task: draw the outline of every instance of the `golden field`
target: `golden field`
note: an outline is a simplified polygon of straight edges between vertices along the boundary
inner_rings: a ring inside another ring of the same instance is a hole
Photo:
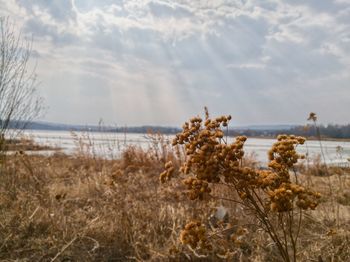
[[[174,178],[164,184],[160,183],[159,175],[164,171],[164,167],[170,160],[175,168],[179,168],[186,160],[183,147],[173,147],[162,139],[162,136],[154,135],[152,145],[147,151],[135,146],[126,149],[118,159],[110,160],[102,159],[88,153],[80,152],[70,156],[58,152],[51,156],[29,155],[22,151],[7,157],[1,164],[0,189],[0,261],[283,261],[275,243],[253,214],[234,201],[239,199],[233,191],[223,183],[212,183],[210,192],[213,197],[205,197],[201,200],[188,198],[188,186],[182,182],[186,175],[178,172]],[[294,261],[350,261],[350,170],[345,168],[329,167],[320,164],[309,167],[296,166],[296,171],[300,185],[313,189],[321,194],[317,207],[313,210],[304,210],[297,240],[297,250]],[[184,230],[190,221],[199,221],[201,234],[205,235],[205,242],[210,248],[204,251],[196,245],[191,245],[184,241]],[[242,158],[241,164],[253,170],[260,170],[252,158]],[[217,210],[224,210],[225,215],[218,218]]]

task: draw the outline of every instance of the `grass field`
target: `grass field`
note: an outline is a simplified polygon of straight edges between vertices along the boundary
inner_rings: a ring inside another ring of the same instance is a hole
[[[233,193],[223,185],[217,184],[212,187],[212,193],[222,197],[212,198],[205,201],[192,201],[187,198],[185,185],[177,178],[163,185],[159,181],[159,175],[164,169],[164,164],[172,160],[176,166],[180,165],[182,152],[165,143],[159,137],[154,139],[154,146],[147,150],[136,147],[128,147],[119,159],[105,160],[90,154],[79,153],[70,156],[59,153],[49,156],[28,155],[22,152],[8,156],[1,166],[0,187],[0,261],[282,261],[274,243],[252,215],[237,204],[224,200]],[[299,183],[318,191],[322,196],[318,206],[315,210],[304,212],[298,245],[297,261],[350,261],[350,170],[339,168],[328,168],[322,165],[305,168],[298,168]],[[229,233],[218,239],[208,231],[211,247],[210,251],[201,252],[181,243],[180,235],[186,224],[192,220],[197,220],[213,232],[220,228],[232,233],[232,229],[236,232],[244,225],[244,232],[231,242]],[[225,216],[217,219],[217,208],[225,210]],[[255,166],[253,159],[245,159],[245,166]]]

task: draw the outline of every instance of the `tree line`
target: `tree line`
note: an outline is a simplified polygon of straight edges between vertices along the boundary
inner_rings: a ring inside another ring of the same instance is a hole
[[[288,129],[282,130],[255,130],[249,129],[235,130],[231,129],[228,131],[228,135],[231,136],[244,135],[250,137],[275,137],[280,134],[292,134],[306,137],[310,138],[317,137],[317,128],[318,128],[321,135],[321,137],[327,138],[346,139],[350,139],[350,124],[344,125],[333,124],[323,125],[318,125],[316,129],[316,127],[310,124],[303,126],[298,126],[292,127]]]

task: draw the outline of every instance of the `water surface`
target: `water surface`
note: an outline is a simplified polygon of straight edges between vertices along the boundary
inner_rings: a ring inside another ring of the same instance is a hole
[[[111,158],[118,157],[121,151],[130,145],[140,146],[146,150],[152,143],[147,134],[121,133],[89,132],[50,131],[26,130],[23,135],[31,138],[37,143],[41,145],[48,145],[52,147],[59,147],[64,153],[71,154],[81,151],[89,152],[96,155]],[[342,141],[322,141],[322,146],[326,162],[334,164],[340,163],[347,164],[350,157],[350,142]],[[245,149],[246,155],[254,154],[257,160],[263,163],[267,163],[267,152],[276,140],[263,138],[248,138],[245,144]],[[308,153],[309,158],[315,158],[321,155],[321,147],[319,141],[306,141],[305,145],[298,146],[298,152],[304,154]],[[171,141],[174,135],[165,135],[164,138],[167,141]],[[230,143],[234,138],[229,138]]]

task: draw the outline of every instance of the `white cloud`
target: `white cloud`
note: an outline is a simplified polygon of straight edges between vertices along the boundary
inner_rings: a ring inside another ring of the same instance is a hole
[[[117,0],[80,0],[48,1],[0,0],[1,8],[0,15],[8,14],[24,27],[25,32],[34,36],[34,48],[38,54],[38,73],[42,80],[42,89],[52,106],[47,118],[52,121],[72,122],[79,121],[93,123],[101,116],[108,122],[122,122],[132,124],[178,124],[192,114],[198,113],[205,104],[218,113],[236,113],[238,124],[263,123],[302,122],[309,110],[315,111],[324,116],[325,122],[333,121],[332,105],[338,110],[337,122],[348,122],[346,113],[350,107],[345,97],[350,95],[347,87],[350,65],[350,3],[346,0],[327,1],[277,0],[260,1],[256,0],[237,1],[225,0],[210,1],[168,0]],[[100,105],[95,107],[93,115],[86,111],[89,103],[95,99]],[[67,116],[66,108],[77,113]],[[339,95],[343,97],[336,102]]]

